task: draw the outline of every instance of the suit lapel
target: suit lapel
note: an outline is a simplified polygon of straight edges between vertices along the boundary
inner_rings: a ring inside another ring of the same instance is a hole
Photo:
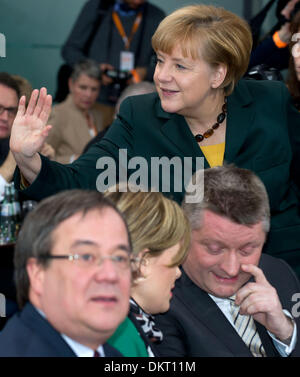
[[[118,350],[111,346],[107,343],[106,342],[103,346],[104,353],[105,357],[123,357],[123,356]]]
[[[271,338],[268,334],[264,326],[263,326],[259,323],[255,321],[255,324],[262,343],[268,357],[278,357],[280,356],[278,352],[275,347]]]
[[[203,326],[207,327],[214,336],[215,336],[216,342],[222,343],[222,347],[226,347],[232,354],[232,356],[245,357],[253,356],[245,344],[222,312],[208,294],[194,284],[187,276],[184,271],[179,281],[178,288],[181,292],[179,294],[180,300],[185,302],[185,303],[190,309],[194,316],[200,321]],[[215,348],[218,348],[217,343]],[[177,290],[177,283],[176,288]]]
[[[253,99],[252,95],[245,84],[242,79],[237,86],[233,94],[228,97],[228,106],[224,162],[231,162],[235,160],[249,132],[249,130],[255,118],[255,112],[253,106],[251,106]],[[167,139],[171,141],[184,156],[203,157],[204,159],[204,168],[208,168],[209,165],[198,144],[195,140],[183,116],[176,114],[171,114],[164,112],[160,105],[159,99],[156,103],[155,108],[157,116],[167,119],[161,128],[161,131]]]
[[[226,132],[225,149],[224,161],[228,162],[232,162],[237,159],[235,158],[239,153],[248,134],[255,117],[255,113],[254,109],[251,105],[253,98],[247,87],[243,81],[241,81],[236,88],[234,92],[228,99],[227,108],[228,108]]]
[[[166,120],[162,126],[161,131],[166,138],[176,147],[184,157],[204,157],[204,169],[209,167],[208,163],[206,159],[194,138],[192,133],[183,116],[177,114],[173,114],[167,113],[163,111],[160,105],[159,99],[156,103],[156,113],[160,118],[164,118]],[[193,160],[193,169],[196,166]]]
[[[21,314],[21,320],[30,328],[31,328],[34,334],[38,334],[40,337],[44,339],[44,343],[49,347],[49,356],[55,356],[72,357],[76,357],[75,353],[72,350],[62,337],[50,324],[45,318],[41,316],[35,308],[28,302],[24,308]]]

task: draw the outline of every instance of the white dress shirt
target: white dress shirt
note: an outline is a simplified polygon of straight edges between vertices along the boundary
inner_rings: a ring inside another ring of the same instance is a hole
[[[297,327],[295,323],[296,322],[293,322],[294,326],[292,337],[289,345],[284,344],[284,343],[279,340],[272,334],[268,331],[268,333],[272,339],[274,345],[277,350],[282,357],[288,357],[295,347],[297,339]],[[237,331],[234,325],[232,316],[231,315],[231,311],[230,300],[227,298],[220,298],[209,294],[209,295],[214,301],[233,327]],[[286,310],[283,310],[286,316],[292,319],[292,315]]]
[[[73,351],[76,355],[78,357],[94,357],[94,350],[83,345],[77,342],[70,338],[66,335],[65,334],[61,334],[61,335]],[[97,348],[98,354],[99,352],[100,357],[105,357],[103,346],[102,345]]]
[[[73,351],[77,357],[94,357],[94,354],[95,350],[85,346],[70,338],[66,335],[61,333],[60,334]],[[99,352],[100,357],[105,357],[105,355],[104,350],[102,345],[101,345],[97,348],[98,354]],[[46,319],[47,319],[45,313],[41,310],[35,307],[36,310]]]

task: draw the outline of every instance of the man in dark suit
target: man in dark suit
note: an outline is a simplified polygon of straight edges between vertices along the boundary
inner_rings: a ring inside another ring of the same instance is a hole
[[[69,36],[62,49],[62,55],[67,64],[66,72],[82,59],[89,58],[99,63],[102,73],[102,85],[99,100],[104,111],[106,104],[106,112],[112,116],[114,112],[113,108],[122,90],[129,84],[145,80],[152,80],[153,70],[153,50],[151,44],[151,38],[157,26],[165,16],[164,11],[147,1],[143,0],[123,0],[119,1],[105,0],[88,0],[84,5],[75,23]],[[59,80],[57,89],[63,89],[62,83],[65,81]],[[132,77],[127,80],[125,74],[131,71]],[[62,94],[63,90],[58,90],[56,99]],[[117,73],[122,70],[124,79]],[[127,55],[126,64],[123,59]],[[61,68],[59,75],[63,73]]]
[[[0,333],[0,356],[122,356],[119,352],[105,343],[128,314],[129,295],[131,278],[130,260],[131,242],[126,223],[122,216],[113,204],[96,191],[70,190],[51,197],[43,201],[26,218],[18,238],[15,251],[15,271],[18,302],[22,310],[11,318]]]
[[[218,356],[222,357],[239,356],[300,356],[300,346],[297,337],[297,326],[299,329],[299,318],[293,318],[292,313],[296,316],[294,296],[300,289],[299,282],[289,266],[283,261],[261,253],[270,225],[270,213],[267,194],[264,185],[256,175],[250,171],[229,165],[204,170],[204,197],[193,198],[192,203],[187,193],[183,206],[191,224],[192,236],[189,254],[183,265],[183,273],[176,283],[169,312],[157,317],[157,324],[164,334],[163,342],[158,347],[162,356]]]
[[[18,86],[14,79],[9,74],[4,72],[0,72],[0,201],[3,200],[4,190],[5,184],[11,181],[16,164],[12,154],[9,150],[9,139],[12,126],[17,110],[18,102],[20,95],[20,91]]]
[[[15,160],[9,148],[9,141],[12,127],[17,111],[19,98],[24,90],[19,82],[11,75],[5,72],[0,72],[0,201],[3,200],[5,185],[12,180],[16,164]],[[41,153],[49,158],[52,158],[54,154],[54,150],[47,143],[41,148]]]

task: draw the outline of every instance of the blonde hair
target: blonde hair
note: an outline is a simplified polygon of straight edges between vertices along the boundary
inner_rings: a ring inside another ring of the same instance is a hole
[[[167,198],[161,192],[133,192],[129,191],[125,192],[118,192],[118,185],[117,192],[107,192],[103,195],[109,197],[123,214],[127,222],[132,239],[133,251],[133,255],[137,256],[142,250],[148,249],[147,256],[158,256],[167,249],[180,243],[180,247],[178,251],[174,256],[171,267],[180,265],[184,260],[187,253],[190,240],[190,228],[188,220],[183,211],[177,203]]]
[[[226,95],[231,94],[237,81],[243,76],[248,67],[251,49],[252,49],[252,35],[249,26],[246,21],[234,14],[220,7],[201,5],[192,5],[178,9],[165,18],[159,25],[152,38],[152,45],[155,51],[161,51],[170,55],[174,47],[180,44],[183,56],[186,57],[190,56],[194,59],[201,58],[213,67],[223,64],[227,66],[227,74],[220,88],[223,88]]]

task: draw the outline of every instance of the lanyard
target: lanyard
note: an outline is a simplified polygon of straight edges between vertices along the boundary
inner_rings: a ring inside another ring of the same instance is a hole
[[[127,49],[128,50],[133,37],[137,30],[141,22],[142,18],[142,12],[139,13],[136,18],[133,25],[131,32],[130,37],[128,38],[125,32],[121,21],[117,13],[118,12],[113,11],[112,16],[114,22],[124,42],[126,50]]]

